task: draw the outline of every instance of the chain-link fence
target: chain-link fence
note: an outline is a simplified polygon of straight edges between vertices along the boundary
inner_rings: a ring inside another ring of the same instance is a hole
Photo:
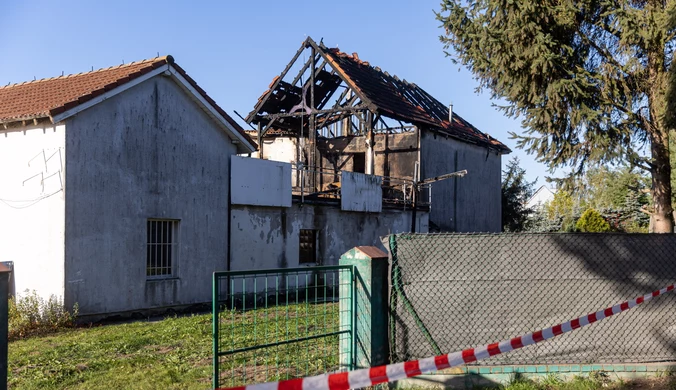
[[[397,362],[451,352],[499,341],[553,325],[659,289],[676,281],[676,235],[618,234],[455,234],[421,235],[401,234],[387,237],[384,242],[391,255],[390,338],[392,361]],[[516,364],[640,363],[676,360],[676,295],[669,294],[639,308],[546,342],[475,363],[483,365]]]

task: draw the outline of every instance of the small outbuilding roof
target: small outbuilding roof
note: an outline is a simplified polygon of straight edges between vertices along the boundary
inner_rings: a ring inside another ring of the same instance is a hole
[[[184,88],[193,94],[211,116],[222,122],[245,147],[249,151],[255,150],[255,144],[239,125],[221,108],[207,94],[174,60],[171,55],[144,60],[78,74],[67,75],[15,84],[0,87],[0,124],[6,125],[12,123],[48,118],[55,123],[69,116],[69,112],[80,106],[90,106],[105,99],[105,94],[114,94],[135,81],[140,82],[143,76],[150,76],[168,69],[182,83]]]

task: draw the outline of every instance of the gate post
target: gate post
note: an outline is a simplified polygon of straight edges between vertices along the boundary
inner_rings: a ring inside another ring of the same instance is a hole
[[[11,271],[8,267],[0,263],[0,390],[7,389],[8,352],[8,310],[9,288],[9,279]]]
[[[351,359],[353,363],[352,369],[365,368],[389,363],[388,326],[388,257],[386,253],[376,247],[368,246],[362,246],[351,249],[340,258],[340,265],[354,265],[354,280],[351,291],[353,299],[353,306],[348,308],[349,300],[343,300],[341,295],[341,329],[346,329],[352,320],[354,339],[341,338],[340,350],[341,354],[341,366],[346,367],[345,359]],[[343,293],[342,287],[344,283],[341,279],[341,293]]]

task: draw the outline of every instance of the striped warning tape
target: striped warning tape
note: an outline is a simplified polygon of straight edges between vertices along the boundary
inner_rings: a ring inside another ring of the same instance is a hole
[[[508,340],[462,351],[423,359],[345,372],[326,374],[310,377],[258,384],[219,390],[344,390],[352,388],[361,388],[398,380],[461,365],[504,353],[546,340],[593,323],[630,309],[653,298],[673,290],[673,284],[665,288],[637,298],[561,324]]]

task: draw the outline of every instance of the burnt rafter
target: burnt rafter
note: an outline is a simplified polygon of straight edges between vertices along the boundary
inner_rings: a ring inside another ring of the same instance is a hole
[[[269,88],[259,99],[254,109],[246,118],[247,123],[261,123],[265,125],[263,132],[268,128],[268,121],[270,126],[279,124],[273,119],[284,117],[299,117],[311,114],[320,114],[328,112],[324,108],[339,87],[343,84],[365,104],[367,108],[374,110],[376,108],[359,91],[355,90],[355,85],[352,80],[346,79],[341,70],[332,65],[333,60],[326,54],[328,49],[322,45],[320,46],[310,38],[306,38],[299,50],[281,74],[274,79]],[[314,49],[315,57],[311,56],[303,65],[291,83],[283,81],[283,80],[305,49]],[[313,83],[310,77],[303,82],[302,75],[314,64],[318,63],[321,59],[319,66],[315,66],[312,75],[314,79],[314,89],[309,85]],[[314,92],[313,107],[309,110],[299,110],[291,113],[292,108],[305,104],[308,107],[312,106],[310,95]],[[351,112],[356,111],[351,107],[345,109]],[[334,109],[340,109],[334,105]],[[331,71],[323,70],[326,68]]]
[[[367,109],[367,106],[363,105],[359,105],[355,106],[351,106],[335,108],[328,109],[322,110],[313,110],[312,113],[315,114],[326,114],[346,112],[359,112]],[[263,116],[263,118],[275,119],[305,116],[309,116],[302,112],[297,112],[291,113],[281,112],[283,113],[271,114]]]
[[[280,75],[275,78],[246,119],[248,123],[260,124],[262,135],[270,128],[281,128],[308,134],[319,128],[330,125],[351,115],[358,117],[371,115],[371,118],[388,118],[399,122],[404,127],[402,122],[410,124],[424,131],[430,130],[466,142],[482,146],[503,153],[510,153],[509,148],[489,135],[482,132],[454,112],[450,118],[449,108],[417,85],[390,74],[360,59],[356,53],[349,55],[336,48],[328,48],[322,44],[318,44],[308,37],[291,61]],[[308,48],[313,53],[302,65],[298,74],[291,83],[283,81],[300,56]],[[334,96],[340,87],[345,88],[336,100]],[[307,80],[302,80],[308,69],[312,69]],[[347,98],[353,102],[348,105],[343,101]]]

